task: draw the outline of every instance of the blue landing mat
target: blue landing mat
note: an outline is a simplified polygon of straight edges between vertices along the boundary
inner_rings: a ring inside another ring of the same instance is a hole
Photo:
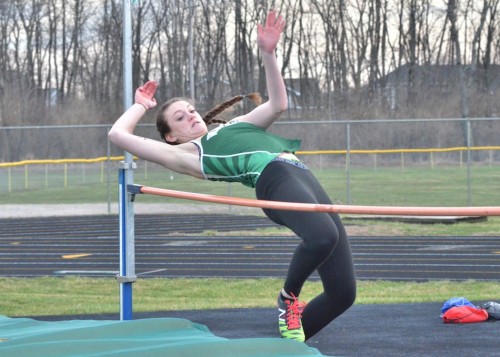
[[[45,322],[26,318],[10,318],[0,315],[0,356],[5,357],[59,357],[119,356],[124,357],[131,356],[164,357],[189,356],[220,357],[229,356],[233,357],[260,356],[264,357],[281,356],[323,356],[318,350],[298,342],[276,338],[226,339],[214,335],[203,325],[179,318],[155,318],[127,321],[99,320],[78,320]]]

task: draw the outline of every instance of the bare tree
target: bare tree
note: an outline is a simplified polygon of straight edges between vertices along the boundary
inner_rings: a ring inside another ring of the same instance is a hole
[[[376,90],[375,85],[379,77],[379,67],[380,63],[379,59],[382,34],[382,4],[380,0],[369,0],[369,6],[370,10],[368,16],[369,20],[368,29],[370,47],[369,64],[368,85],[369,91],[368,93],[371,98]]]
[[[488,22],[487,27],[486,42],[483,56],[482,61],[486,67],[490,65],[494,62],[495,55],[492,50],[492,48],[496,47],[498,50],[498,46],[495,46],[495,33],[498,23],[498,18],[496,17],[500,1],[500,0],[490,0],[488,6]],[[497,42],[498,45],[498,39]]]
[[[155,60],[156,66],[150,69],[150,73],[152,73],[152,78],[156,79],[159,83],[158,95],[161,101],[165,98],[167,94],[165,88],[167,88],[167,72],[165,56],[163,49],[166,45],[166,37],[164,34],[164,30],[167,26],[168,19],[167,16],[167,8],[164,6],[151,6],[153,28],[155,29],[152,38],[156,55]]]
[[[349,34],[350,26],[349,12],[345,0],[334,2],[317,1],[313,0],[312,4],[321,20],[325,39],[324,57],[325,61],[326,102],[326,107],[330,117],[334,116],[338,110],[345,110],[347,107],[346,97],[350,87],[349,83],[350,63],[349,57],[353,55],[354,48],[350,46]],[[361,82],[354,80],[355,85]]]
[[[463,66],[461,50],[461,46],[459,38],[459,34],[457,24],[457,14],[458,8],[455,0],[449,0],[448,3],[447,14],[447,18],[450,24],[450,57],[459,70],[459,81],[461,96],[461,111],[462,117],[466,118],[469,117],[469,111],[468,94],[466,86],[465,74],[465,70]]]
[[[150,78],[159,80],[158,101],[175,95],[192,96],[190,86],[195,84],[196,98],[207,107],[231,94],[258,91],[265,95],[265,76],[255,43],[256,25],[270,8],[278,9],[287,19],[287,27],[277,52],[292,100],[291,105],[314,108],[300,111],[300,115],[316,115],[319,108],[331,118],[347,117],[352,118],[382,115],[388,92],[389,78],[405,73],[394,88],[404,82],[404,90],[393,90],[394,95],[406,96],[406,100],[394,99],[401,109],[399,115],[416,115],[430,101],[450,101],[453,94],[460,98],[460,104],[449,108],[446,116],[460,114],[465,117],[479,113],[497,113],[498,91],[494,80],[500,58],[499,21],[497,14],[500,0],[451,0],[447,1],[415,0],[281,0],[246,0],[231,2],[220,0],[181,0],[177,1],[141,1],[133,5],[133,80],[135,86]],[[122,8],[117,0],[14,0],[0,2],[0,125],[42,123],[107,121],[122,110]],[[450,86],[437,97],[431,90],[431,75],[422,73],[426,66],[430,73],[438,66],[459,68],[461,81],[443,80]],[[489,93],[490,100],[471,100],[477,89]],[[193,71],[189,60],[191,48],[194,54]],[[27,99],[21,102],[14,99],[22,94]]]
[[[20,102],[14,100],[15,97],[21,93],[21,88],[16,80],[13,66],[15,62],[11,55],[13,45],[12,41],[14,30],[14,22],[17,15],[13,3],[2,2],[0,5],[0,125],[7,126],[12,125],[16,122],[14,117],[16,112],[19,112],[19,108],[14,108],[14,106],[19,106]]]
[[[235,27],[234,32],[234,70],[235,74],[233,83],[234,83],[233,91],[236,93],[243,93],[248,92],[250,87],[249,84],[253,82],[251,65],[249,64],[253,61],[252,56],[253,56],[252,49],[250,44],[251,40],[251,27],[246,16],[246,13],[251,10],[247,0],[243,0],[234,3],[235,12],[234,15],[235,20],[234,23]]]
[[[197,23],[195,34],[197,43],[196,60],[197,76],[195,81],[197,93],[196,98],[202,101],[207,107],[211,107],[222,97],[230,97],[228,82],[224,77],[224,72],[226,68],[225,64],[229,59],[226,36],[227,32],[226,27],[230,18],[232,6],[217,6],[218,1],[207,1],[200,4],[200,19]]]
[[[409,28],[408,35],[409,33],[408,54],[408,63],[409,67],[408,76],[408,101],[409,107],[413,109],[417,101],[416,97],[418,93],[416,78],[415,68],[417,65],[417,21],[416,19],[417,15],[417,0],[410,0],[409,9]]]

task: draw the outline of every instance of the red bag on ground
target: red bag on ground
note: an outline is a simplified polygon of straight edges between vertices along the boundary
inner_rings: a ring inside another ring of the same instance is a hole
[[[488,313],[485,309],[477,307],[465,306],[455,306],[448,309],[442,316],[444,323],[472,323],[486,321],[488,318]]]

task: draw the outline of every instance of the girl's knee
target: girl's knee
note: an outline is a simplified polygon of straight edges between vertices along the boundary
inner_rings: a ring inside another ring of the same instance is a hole
[[[330,256],[336,246],[338,242],[339,238],[337,234],[324,234],[326,235],[319,236],[309,239],[305,242],[306,246],[324,259]]]

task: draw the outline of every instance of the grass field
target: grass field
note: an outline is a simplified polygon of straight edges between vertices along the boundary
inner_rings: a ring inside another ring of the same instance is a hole
[[[46,277],[44,278],[0,278],[1,287],[0,294],[0,314],[12,317],[17,316],[61,315],[116,313],[119,311],[119,288],[115,279],[107,278],[92,279],[88,278],[68,277],[62,278]],[[200,309],[274,307],[277,294],[282,286],[282,281],[277,279],[142,279],[133,285],[134,311],[167,311]],[[465,296],[471,301],[476,302],[492,300],[497,301],[500,294],[500,283],[469,281],[461,282],[445,281],[419,282],[359,281],[356,304],[418,303],[427,302],[443,302],[454,296]],[[300,298],[307,301],[322,289],[319,282],[308,282],[304,288]]]

